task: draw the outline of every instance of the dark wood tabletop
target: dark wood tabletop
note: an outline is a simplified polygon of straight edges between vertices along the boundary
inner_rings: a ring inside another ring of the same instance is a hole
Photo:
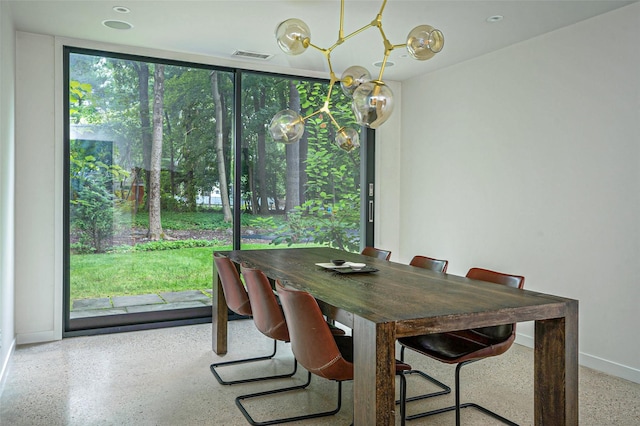
[[[536,324],[535,348],[536,424],[577,424],[577,301],[556,296],[487,283],[351,253],[325,247],[315,248],[236,251],[222,252],[235,262],[260,269],[270,278],[311,294],[318,300],[327,315],[354,329],[356,360],[354,390],[355,409],[354,414],[355,424],[394,424],[395,408],[393,401],[393,372],[383,365],[395,358],[395,340],[399,337],[535,320]],[[226,353],[226,307],[220,287],[214,278],[213,346],[217,353]],[[317,266],[316,263],[329,263],[332,259],[343,259],[347,261],[364,263],[378,272],[343,274]],[[381,383],[386,383],[392,392],[379,390]],[[538,389],[546,394],[538,395]]]

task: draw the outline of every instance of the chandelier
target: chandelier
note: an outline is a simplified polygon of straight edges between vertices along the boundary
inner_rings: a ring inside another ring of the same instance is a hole
[[[396,48],[406,48],[411,57],[421,61],[430,59],[443,48],[444,38],[442,32],[428,25],[420,25],[410,31],[404,44],[392,44],[387,38],[382,27],[382,15],[388,0],[384,0],[376,18],[369,23],[345,36],[343,27],[344,15],[344,0],[341,0],[340,21],[338,37],[335,43],[329,48],[322,48],[312,44],[310,29],[302,20],[294,18],[285,20],[277,26],[275,34],[279,47],[288,55],[299,55],[311,47],[321,52],[326,58],[330,74],[329,88],[323,105],[316,111],[304,117],[289,108],[279,112],[274,116],[269,125],[269,131],[275,141],[287,144],[296,143],[303,135],[307,119],[321,113],[325,113],[337,129],[335,143],[346,152],[360,146],[358,133],[355,129],[342,126],[337,122],[330,110],[330,99],[334,85],[339,82],[343,92],[352,100],[351,108],[359,125],[376,129],[389,118],[393,110],[393,93],[382,79],[389,55]],[[377,79],[373,80],[368,70],[361,66],[351,66],[344,71],[339,80],[335,75],[331,61],[331,52],[352,37],[370,28],[378,28],[384,48],[384,56]]]

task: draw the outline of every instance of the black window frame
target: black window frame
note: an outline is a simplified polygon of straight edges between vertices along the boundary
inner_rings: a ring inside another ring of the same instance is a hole
[[[325,79],[259,71],[241,68],[222,66],[123,53],[64,45],[63,50],[63,146],[64,163],[63,210],[63,338],[84,335],[93,335],[205,323],[212,322],[212,307],[203,307],[94,317],[70,319],[71,306],[70,293],[70,191],[69,183],[70,127],[69,100],[70,70],[70,54],[81,54],[128,60],[204,69],[232,73],[234,77],[234,125],[233,158],[235,170],[241,170],[242,159],[240,154],[242,139],[241,110],[242,80],[243,73],[259,74],[281,78],[302,79],[313,82],[330,83]],[[373,193],[369,191],[373,184],[375,175],[375,131],[371,129],[363,129],[360,151],[361,161],[361,219],[360,223],[361,245],[373,245]],[[233,218],[233,249],[241,249],[241,203],[234,203],[232,212]],[[238,201],[241,197],[241,173],[234,173],[233,196]],[[229,319],[235,319],[232,314]]]

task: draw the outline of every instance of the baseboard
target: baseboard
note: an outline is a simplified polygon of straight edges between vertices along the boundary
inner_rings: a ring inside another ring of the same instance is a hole
[[[640,383],[640,370],[592,355],[581,352],[579,354],[579,365],[596,370],[606,374],[622,378],[636,383]],[[533,336],[529,336],[524,334],[516,333],[516,338],[515,343],[531,348],[534,348],[534,340]]]
[[[2,395],[4,387],[8,373],[8,368],[9,362],[14,352],[17,340],[13,339],[8,350],[4,351],[0,355],[4,355],[3,359],[0,359],[0,396]]]
[[[19,345],[27,344],[42,343],[60,340],[63,338],[54,331],[41,331],[43,332],[27,333],[23,333],[17,334],[16,339],[16,344]]]
[[[579,359],[580,365],[614,376],[622,378],[640,384],[640,370],[591,355],[583,353],[579,353]]]
[[[528,347],[533,349],[534,345],[534,338],[531,336],[516,332],[516,336],[515,343],[523,346]]]

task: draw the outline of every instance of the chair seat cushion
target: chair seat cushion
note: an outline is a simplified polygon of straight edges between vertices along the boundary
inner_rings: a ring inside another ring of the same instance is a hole
[[[408,337],[398,339],[399,343],[404,346],[430,357],[445,363],[457,363],[472,359],[478,359],[498,355],[504,353],[512,344],[515,336],[513,335],[506,339],[500,340],[491,339],[485,335],[473,332],[473,330],[466,330],[466,331],[432,334]]]
[[[353,340],[351,336],[338,336],[334,335],[334,338],[343,358],[347,361],[353,363]],[[410,365],[398,360],[395,360],[395,367],[396,373],[404,371],[412,370]]]

